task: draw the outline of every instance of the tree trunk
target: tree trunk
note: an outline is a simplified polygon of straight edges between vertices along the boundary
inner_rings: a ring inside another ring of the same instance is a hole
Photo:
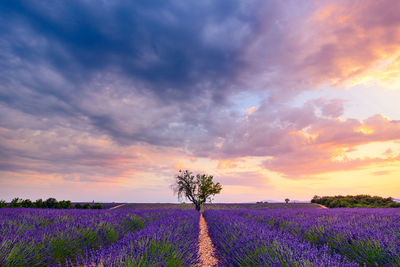
[[[200,212],[201,206],[199,204],[195,204],[195,206],[196,210]]]

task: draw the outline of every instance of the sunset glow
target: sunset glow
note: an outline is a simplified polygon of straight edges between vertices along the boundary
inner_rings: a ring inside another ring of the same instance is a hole
[[[215,198],[215,202],[247,202],[265,200],[283,201],[287,197],[292,200],[307,201],[315,195],[368,194],[400,199],[400,1],[247,1],[103,1],[68,1],[64,2],[6,1],[0,5],[0,199],[10,200],[15,197],[34,199],[52,197],[76,201],[133,202],[177,202],[170,187],[174,176],[181,169],[211,174],[223,185],[223,191]]]

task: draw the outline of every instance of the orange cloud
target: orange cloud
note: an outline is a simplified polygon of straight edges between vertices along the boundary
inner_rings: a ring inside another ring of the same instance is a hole
[[[377,176],[388,175],[393,174],[391,173],[393,172],[389,171],[383,170],[385,171],[376,171],[371,173],[372,175]]]
[[[343,121],[339,119],[329,119],[318,121],[305,131],[314,137],[309,138],[300,131],[296,133],[291,131],[287,133],[290,136],[297,135],[297,145],[291,149],[277,153],[270,159],[266,161],[264,165],[267,169],[282,173],[288,177],[296,179],[323,173],[339,171],[352,170],[378,164],[392,162],[399,162],[399,157],[392,156],[392,150],[390,156],[379,157],[350,158],[346,155],[358,146],[375,142],[382,142],[400,139],[400,121],[393,121],[380,115],[375,115],[361,122],[351,119]]]
[[[226,169],[235,168],[237,165],[235,161],[231,160],[220,160],[219,159],[217,168],[220,169]]]
[[[369,77],[385,80],[398,77],[398,64],[396,59],[400,53],[400,20],[398,15],[400,11],[400,2],[395,0],[375,1],[339,2],[322,4],[311,16],[310,20],[304,24],[298,39],[297,48],[300,53],[292,59],[296,63],[291,69],[311,84],[329,83],[333,85],[339,85],[346,84],[351,86],[363,81]],[[387,60],[391,64],[384,64]],[[301,37],[306,34],[307,38]]]
[[[331,17],[333,13],[337,7],[338,6],[334,4],[330,4],[326,6],[320,7],[313,15],[312,19],[316,20],[316,22],[321,21],[323,21]]]

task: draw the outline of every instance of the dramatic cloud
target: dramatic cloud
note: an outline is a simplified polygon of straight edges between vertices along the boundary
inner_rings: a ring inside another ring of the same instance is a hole
[[[232,172],[224,175],[219,176],[218,179],[219,180],[221,184],[231,186],[238,186],[253,187],[257,188],[264,187],[270,187],[268,178],[257,172]]]
[[[311,175],[335,171],[349,170],[367,166],[375,163],[399,161],[393,157],[383,158],[379,157],[373,158],[361,158],[353,159],[347,158],[346,154],[356,147],[362,145],[377,142],[400,140],[400,121],[391,120],[380,115],[375,115],[363,121],[352,119],[341,120],[335,113],[330,117],[326,117],[326,108],[338,101],[323,103],[318,99],[322,111],[323,117],[316,115],[318,105],[307,103],[302,108],[280,109],[278,114],[271,112],[271,107],[266,103],[245,119],[223,142],[220,148],[216,148],[217,157],[240,157],[251,156],[268,157],[264,165],[267,169],[279,172],[296,179],[307,177]],[[265,116],[266,108],[270,113]]]
[[[14,73],[15,69],[21,70],[27,62],[55,71],[74,85],[73,91],[80,91],[82,85],[92,82],[107,73],[113,73],[130,79],[141,90],[152,90],[155,96],[184,99],[193,94],[197,95],[201,91],[209,90],[215,97],[222,96],[232,77],[245,64],[240,58],[243,46],[247,43],[248,39],[256,33],[258,22],[251,19],[257,4],[253,3],[244,5],[234,1],[222,3],[187,3],[183,1],[168,2],[162,1],[129,3],[125,2],[110,3],[93,1],[71,1],[67,3],[50,3],[14,1],[3,4],[2,34],[5,40],[2,44],[2,53],[11,65],[10,73]],[[272,15],[274,8],[272,4],[269,8]],[[58,88],[51,91],[62,91]]]
[[[360,118],[359,114],[345,117],[347,105],[352,103],[352,97],[330,96],[331,91],[352,90],[353,86],[377,86],[376,91],[399,88],[400,26],[400,3],[395,0],[297,2],[293,1],[133,1],[72,1],[67,2],[3,1],[0,7],[0,183],[16,185],[24,177],[58,177],[62,181],[96,183],[122,183],[130,180],[135,185],[143,183],[142,188],[168,184],[167,180],[182,162],[198,162],[198,168],[209,167],[220,173],[225,184],[243,186],[272,181],[262,171],[270,171],[285,177],[300,180],[336,171],[360,170],[381,164],[398,164],[400,151],[394,145],[386,154],[377,151],[369,156],[350,156],[362,145],[400,141],[400,124],[395,117],[387,118],[388,114],[374,112]],[[250,157],[257,158],[259,163],[246,169],[239,163]],[[369,172],[374,176],[397,172],[374,169]],[[369,102],[359,109],[368,110]]]

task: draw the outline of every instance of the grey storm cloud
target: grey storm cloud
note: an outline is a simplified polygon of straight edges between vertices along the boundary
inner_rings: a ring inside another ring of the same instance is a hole
[[[245,5],[238,1],[209,2],[205,1],[115,1],[109,2],[85,1],[52,2],[28,1],[6,1],[1,4],[2,19],[1,24],[3,68],[10,67],[22,67],[16,60],[24,63],[28,62],[39,66],[44,64],[72,82],[74,90],[81,90],[81,85],[91,81],[105,72],[115,72],[141,85],[141,90],[152,90],[157,95],[163,97],[183,98],[198,94],[206,83],[213,83],[213,87],[218,86],[218,90],[224,90],[224,86],[228,86],[228,81],[246,64],[241,58],[244,45],[257,33],[259,24],[254,16],[255,4]],[[64,97],[60,89],[54,96]],[[47,89],[37,89],[46,93]]]
[[[50,128],[61,123],[95,134],[99,132],[108,134],[119,144],[142,142],[156,145],[181,146],[189,139],[200,140],[221,131],[214,126],[229,112],[229,95],[242,89],[237,80],[239,73],[245,69],[248,63],[244,60],[244,51],[249,42],[259,33],[261,24],[260,20],[277,16],[279,8],[274,2],[264,6],[265,13],[256,15],[261,3],[257,1],[225,1],[221,2],[203,1],[114,1],[110,2],[85,1],[52,2],[30,1],[5,1],[0,4],[0,82],[0,104],[47,121]],[[212,120],[208,114],[214,114],[218,121]]]
[[[295,132],[314,128],[320,123],[346,125],[335,120],[344,113],[343,99],[321,100],[295,108],[290,106],[289,100],[300,93],[332,80],[336,85],[368,68],[379,60],[378,53],[371,53],[382,45],[382,51],[399,44],[399,40],[392,38],[383,39],[367,33],[371,25],[377,29],[387,29],[387,36],[395,36],[394,29],[386,27],[388,22],[398,24],[396,12],[390,12],[387,22],[379,13],[373,21],[362,12],[374,10],[374,1],[368,2],[362,10],[347,18],[360,27],[346,29],[349,24],[327,23],[311,23],[316,7],[324,7],[323,2],[312,8],[309,3],[273,1],[76,1],[6,1],[0,1],[0,128],[0,160],[14,159],[0,164],[0,170],[15,170],[19,168],[32,168],[38,161],[46,162],[45,168],[59,164],[61,169],[54,168],[54,173],[82,161],[84,165],[103,165],[108,159],[118,158],[118,149],[139,144],[178,148],[190,155],[217,158],[249,156],[276,156],[267,165],[279,171],[286,171],[279,164],[284,155],[294,155],[300,145],[307,149],[310,145],[308,139]],[[116,151],[102,151],[77,142],[79,149],[63,148],[88,136],[96,138],[104,135],[114,142]],[[257,96],[261,105],[251,114],[245,114],[232,99],[242,92],[249,92]],[[349,73],[342,62],[351,62],[357,69],[356,73]],[[326,131],[321,138],[328,138],[331,131]],[[396,2],[384,1],[390,8]],[[371,44],[363,49],[359,49],[360,44]],[[398,137],[390,131],[390,138]],[[390,122],[377,120],[385,125]],[[336,38],[324,38],[329,34]]]

